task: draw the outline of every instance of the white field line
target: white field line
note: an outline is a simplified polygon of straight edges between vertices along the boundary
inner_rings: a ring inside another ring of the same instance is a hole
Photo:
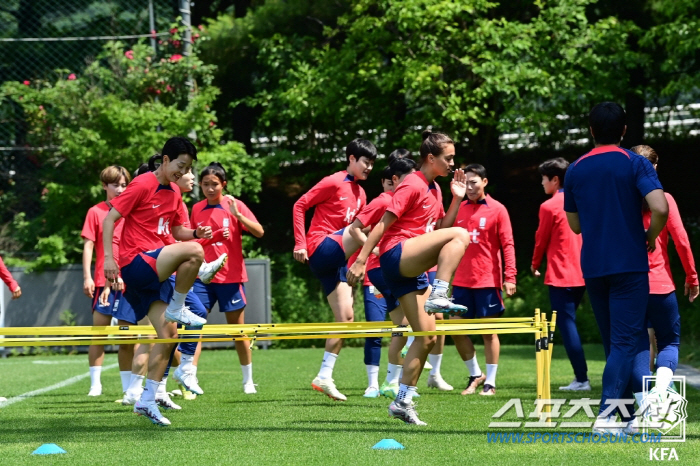
[[[32,391],[10,398],[5,401],[0,402],[0,408],[6,407],[15,403],[38,395],[65,387],[89,377],[90,373],[88,372],[83,374],[72,377],[63,381],[47,387]],[[103,371],[112,369],[118,367],[118,362],[104,367],[103,366]]]

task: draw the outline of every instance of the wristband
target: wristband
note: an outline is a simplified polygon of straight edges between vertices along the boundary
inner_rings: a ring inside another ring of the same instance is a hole
[[[193,231],[193,236],[196,240],[197,238],[198,240],[197,231],[195,228]]]

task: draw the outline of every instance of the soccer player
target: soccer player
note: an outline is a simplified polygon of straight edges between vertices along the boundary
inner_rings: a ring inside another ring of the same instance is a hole
[[[457,268],[453,282],[453,297],[455,302],[466,307],[468,311],[452,318],[492,318],[502,316],[505,310],[502,295],[502,288],[510,298],[516,291],[516,272],[514,244],[511,223],[506,207],[484,192],[488,182],[485,168],[478,164],[470,164],[465,169],[468,199],[461,204],[455,225],[465,229],[471,237],[470,245]],[[483,334],[486,365],[486,376],[482,372],[478,363],[473,343],[467,335],[452,335],[455,345],[470,374],[466,387],[462,395],[473,394],[483,382],[483,389],[479,395],[495,395],[496,379],[500,349],[500,342],[497,334]],[[505,264],[505,282],[503,266],[502,260]]]
[[[665,394],[667,388],[670,384],[678,362],[678,352],[680,341],[680,317],[668,253],[668,241],[670,236],[680,257],[686,276],[683,293],[689,297],[689,301],[693,302],[700,292],[698,277],[688,236],[683,224],[675,199],[668,193],[664,193],[669,206],[669,214],[668,221],[656,240],[656,250],[648,253],[650,270],[649,275],[650,294],[647,309],[647,318],[651,325],[649,338],[655,339],[658,350],[656,361],[656,387],[661,394]],[[649,160],[656,170],[658,163],[658,154],[650,146],[640,145],[630,149]],[[643,215],[644,227],[649,228],[651,220],[651,212],[645,204]]]
[[[574,233],[582,235],[581,265],[586,287],[605,348],[606,360],[602,383],[603,389],[599,414],[593,428],[596,433],[619,433],[621,426],[616,422],[610,400],[630,399],[633,391],[640,392],[642,388],[641,374],[648,373],[648,341],[645,327],[649,288],[649,266],[647,252],[656,250],[656,240],[665,225],[668,215],[668,204],[662,188],[652,164],[643,157],[618,146],[626,130],[626,115],[621,105],[611,102],[604,102],[595,106],[589,114],[589,127],[596,147],[572,163],[566,173],[564,187],[564,207],[569,225]],[[642,215],[642,202],[645,198],[651,212],[650,227],[645,231]],[[622,424],[628,431],[634,423],[634,415],[621,413]],[[633,403],[627,410],[633,412]],[[639,371],[636,366],[641,363]]]
[[[420,149],[421,163],[420,171],[409,174],[396,189],[391,205],[387,209],[380,222],[373,228],[358,257],[347,273],[347,279],[350,286],[362,280],[368,257],[379,243],[381,269],[384,280],[392,295],[396,297],[413,330],[419,332],[435,330],[435,318],[426,312],[464,312],[466,308],[452,303],[447,294],[449,282],[470,240],[466,230],[459,228],[431,229],[443,209],[439,187],[435,186],[440,203],[430,191],[431,185],[438,176],[447,176],[453,169],[455,152],[454,143],[447,135],[426,130],[423,134],[423,142]],[[399,391],[389,408],[389,415],[410,424],[425,425],[419,418],[412,401],[423,365],[436,340],[435,336],[422,336],[415,339],[405,358]],[[445,225],[453,222],[466,189],[464,173],[458,169],[451,184],[453,199],[444,221]],[[431,289],[425,272],[437,264],[437,276]]]
[[[14,279],[9,271],[5,265],[1,257],[0,258],[0,277],[7,286],[12,294],[12,300],[17,299],[21,296],[22,292],[20,287]]]
[[[545,193],[552,196],[539,207],[539,225],[535,237],[535,246],[530,270],[536,277],[540,276],[539,267],[546,252],[547,262],[544,284],[548,285],[551,309],[557,312],[557,328],[562,336],[563,343],[574,372],[575,378],[570,384],[558,389],[568,391],[587,391],[591,390],[588,378],[586,359],[576,325],[576,311],[585,292],[585,285],[580,265],[581,236],[573,233],[569,227],[563,207],[564,200],[563,189],[565,176],[569,163],[561,157],[545,161],[539,167]]]
[[[102,224],[110,209],[109,203],[124,191],[131,179],[130,175],[125,168],[117,165],[113,165],[103,169],[99,177],[106,195],[106,200],[90,208],[87,213],[81,234],[84,241],[82,262],[84,283],[83,288],[84,294],[92,299],[92,316],[93,326],[109,326],[113,315],[122,297],[123,284],[120,277],[113,286],[106,286],[104,272],[104,260],[102,244]],[[105,352],[103,345],[90,345],[88,354],[90,378],[91,384],[88,396],[98,396],[102,395],[101,372]],[[120,345],[118,356],[123,392],[130,378],[130,366],[134,350],[133,345]],[[118,221],[115,226],[113,250],[117,251],[123,225],[123,221]],[[93,250],[96,256],[94,281],[91,272]]]
[[[214,230],[226,229],[228,233],[224,240],[216,242],[209,242],[204,248],[206,260],[214,261],[223,254],[227,254],[229,258],[223,268],[210,284],[205,284],[199,279],[195,281],[194,292],[209,312],[217,301],[220,311],[225,313],[227,324],[244,324],[244,312],[247,302],[245,291],[245,284],[248,280],[242,249],[242,235],[245,230],[260,239],[265,231],[252,212],[243,202],[228,195],[223,195],[227,185],[226,173],[221,163],[213,162],[203,170],[200,176],[200,186],[206,198],[193,206],[191,217],[191,224],[210,226]],[[243,389],[245,394],[255,394],[256,390],[252,374],[252,356],[249,341],[236,341],[235,345],[243,376]],[[190,364],[196,369],[194,358],[183,354],[182,364],[175,373]]]
[[[202,246],[195,242],[185,241],[192,238],[213,236],[209,227],[199,227],[195,230],[184,227],[187,218],[183,216],[180,205],[182,201],[180,191],[175,182],[189,171],[198,151],[187,138],[173,137],[166,142],[162,151],[163,162],[155,172],[146,173],[136,178],[121,195],[112,201],[112,208],[103,223],[103,241],[106,279],[115,284],[120,271],[126,286],[125,296],[134,310],[138,321],[148,314],[159,338],[166,339],[177,338],[176,322],[185,325],[203,325],[206,321],[192,313],[184,304],[187,293],[194,283],[204,256]],[[155,400],[157,390],[166,368],[174,344],[158,343],[151,349],[146,386],[140,399],[134,406],[134,412],[147,417],[155,424],[170,425],[170,421],[161,414]],[[120,247],[119,267],[114,257],[112,245],[114,233],[114,225],[121,217],[125,218]],[[160,293],[162,284],[176,271],[178,272],[173,297],[169,304],[162,301]],[[165,246],[162,237],[170,235],[171,231],[174,238],[183,242]]]
[[[295,241],[294,258],[300,262],[309,264],[312,272],[321,282],[336,322],[352,322],[354,317],[352,290],[341,270],[345,268],[347,261],[361,244],[351,236],[347,228],[366,204],[365,192],[358,182],[366,179],[371,171],[377,155],[375,146],[369,141],[362,139],[354,139],[346,148],[347,169],[324,178],[295,203],[293,216]],[[312,382],[312,388],[325,394],[335,400],[346,401],[346,397],[336,387],[332,377],[333,368],[342,346],[342,339],[326,339],[325,351],[321,368],[317,376]],[[315,206],[315,210],[309,231],[305,234],[305,212]]]

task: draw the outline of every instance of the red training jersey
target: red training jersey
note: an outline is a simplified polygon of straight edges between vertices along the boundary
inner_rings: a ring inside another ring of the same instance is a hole
[[[442,204],[442,195],[439,187],[435,182],[429,183],[422,172],[418,171],[406,176],[404,180],[396,189],[391,203],[386,211],[392,213],[398,217],[392,226],[385,232],[379,245],[381,255],[398,244],[406,240],[434,230],[437,220],[444,217],[444,208]]]
[[[380,221],[391,202],[394,193],[391,191],[382,193],[374,199],[357,215],[357,219],[361,222],[363,226],[373,228]],[[370,253],[366,266],[366,271],[379,267],[379,257]],[[365,273],[364,286],[368,286],[372,284]],[[348,263],[349,268],[359,253],[359,250]]]
[[[16,291],[19,286],[18,285],[5,265],[1,257],[0,258],[0,278],[3,280],[10,290],[12,292]]]
[[[299,199],[294,205],[293,214],[293,222],[295,241],[294,250],[306,249],[309,258],[326,236],[340,230],[353,222],[356,216],[366,206],[366,195],[364,189],[358,185],[353,177],[344,170],[324,178]],[[308,209],[316,206],[308,233],[305,234],[305,214]]]
[[[564,209],[564,199],[563,190],[559,190],[548,200],[541,204],[539,212],[539,226],[535,235],[535,246],[531,265],[535,270],[540,267],[543,256],[546,251],[547,263],[544,284],[559,287],[574,287],[585,286],[580,263],[580,258],[582,243],[582,236],[574,234],[569,226]]]
[[[135,178],[121,195],[112,200],[111,204],[124,218],[124,224],[120,242],[120,255],[119,266],[123,267],[129,264],[135,256],[142,252],[153,250],[163,247],[167,237],[171,235],[171,228],[184,225],[187,221],[187,217],[183,215],[181,193],[179,188],[174,182],[167,185],[161,185],[153,173],[149,172]]]
[[[683,224],[676,201],[670,194],[665,193],[669,208],[669,216],[666,224],[656,240],[656,251],[648,253],[650,270],[649,274],[650,294],[667,294],[675,290],[668,254],[668,240],[670,234],[678,253],[686,275],[686,282],[690,285],[698,285],[698,277],[688,236]],[[646,210],[643,214],[644,228],[649,229],[651,220],[651,212]]]
[[[246,228],[230,211],[231,199],[222,196],[221,204],[209,205],[207,200],[200,201],[192,207],[191,223],[194,227],[203,226],[210,226],[214,232],[225,228],[229,228],[229,239],[211,240],[204,244],[205,260],[209,262],[215,260],[223,253],[227,253],[229,257],[221,271],[216,274],[213,283],[243,283],[248,281],[247,272],[245,267],[242,249],[242,233]],[[255,216],[243,202],[237,199],[235,201],[239,212],[244,216],[255,223],[259,223]]]
[[[467,200],[461,204],[455,222],[455,226],[467,229],[470,235],[470,243],[455,273],[453,285],[471,288],[502,288],[503,280],[502,255],[505,262],[505,282],[516,283],[516,266],[514,244],[511,224],[509,216],[505,206],[487,194],[485,199],[476,203]]]
[[[94,273],[94,281],[96,287],[104,287],[106,281],[104,273],[104,259],[103,238],[103,223],[110,209],[109,204],[103,201],[89,209],[87,213],[81,234],[81,237],[94,243],[94,250],[96,257]],[[119,244],[124,224],[123,219],[119,219],[115,224],[113,240],[113,253],[115,258],[119,258]]]

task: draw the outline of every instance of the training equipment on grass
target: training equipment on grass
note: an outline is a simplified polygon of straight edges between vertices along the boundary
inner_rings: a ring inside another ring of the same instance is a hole
[[[536,345],[537,399],[550,399],[549,380],[552,346],[549,341],[554,329],[556,310],[553,314],[551,329],[544,313],[536,308],[534,318],[510,318],[454,319],[437,321],[435,331],[412,331],[410,327],[397,326],[389,322],[350,322],[278,324],[206,325],[200,330],[178,330],[179,338],[165,339],[157,338],[155,329],[150,326],[118,326],[96,327],[81,326],[0,328],[0,341],[5,347],[31,346],[117,345],[143,343],[216,342],[251,341],[304,339],[353,338],[442,335],[534,333]],[[545,407],[545,413],[551,408]]]
[[[406,448],[394,439],[383,439],[372,447],[372,449],[379,450],[401,450]]]
[[[57,445],[52,443],[50,444],[44,444],[35,450],[32,454],[42,455],[55,454],[63,454],[67,452]]]

